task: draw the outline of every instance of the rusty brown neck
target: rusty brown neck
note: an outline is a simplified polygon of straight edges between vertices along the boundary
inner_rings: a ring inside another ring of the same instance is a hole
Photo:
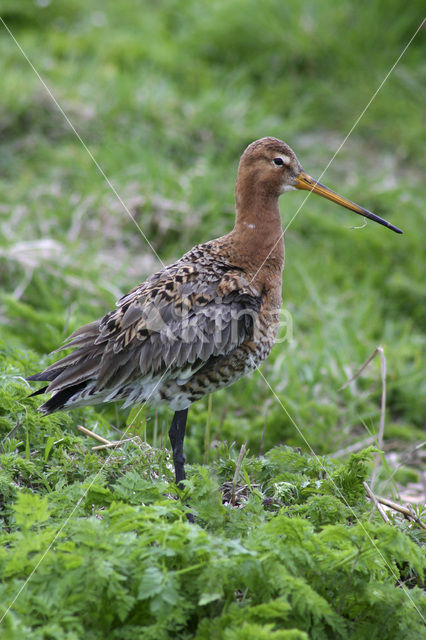
[[[262,268],[280,275],[284,265],[284,245],[281,220],[278,202],[278,196],[267,189],[254,185],[244,184],[242,189],[238,180],[235,191],[236,207],[236,220],[234,228],[231,234],[241,256],[248,265],[252,265],[254,269]]]

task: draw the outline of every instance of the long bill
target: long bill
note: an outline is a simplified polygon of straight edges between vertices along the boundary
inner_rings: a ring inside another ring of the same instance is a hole
[[[391,224],[387,221],[362,207],[345,198],[314,179],[302,170],[298,176],[294,185],[297,189],[310,191],[319,195],[380,224],[392,230],[397,233],[402,234],[402,230]]]

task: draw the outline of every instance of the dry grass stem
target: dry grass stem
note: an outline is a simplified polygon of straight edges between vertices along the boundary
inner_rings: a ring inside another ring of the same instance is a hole
[[[81,432],[93,438],[102,443],[101,445],[93,446],[91,451],[96,451],[105,449],[118,447],[127,442],[131,441],[135,441],[140,447],[140,436],[135,436],[115,441],[110,441],[83,426],[79,425],[78,428]]]
[[[387,498],[376,496],[372,493],[367,484],[364,481],[364,487],[366,488],[366,492],[375,504],[383,505],[391,509],[399,512],[408,518],[415,521],[422,529],[426,529],[426,525],[415,512],[412,505],[402,506]]]
[[[18,420],[15,426],[8,432],[6,436],[2,439],[1,444],[3,444],[7,439],[12,438],[12,437],[18,429],[22,426],[22,422],[19,420]]]
[[[360,376],[361,373],[365,370],[368,365],[374,358],[377,354],[379,349],[383,349],[380,347],[376,347],[376,348],[373,352],[363,364],[352,377],[343,384],[338,390],[338,391],[342,391],[344,389],[356,379]]]
[[[233,482],[229,481],[230,482],[224,482],[222,486],[222,492],[223,504],[232,505],[233,507],[237,507],[242,508],[249,498],[250,494],[255,488],[259,487],[259,485],[255,483],[249,485],[245,483],[239,485],[234,488]]]
[[[135,441],[139,440],[139,445],[141,440],[139,436],[133,436],[135,437],[128,438],[121,440],[109,442],[104,444],[92,447],[92,451],[96,451],[109,448],[113,448],[121,446],[121,445],[131,441]],[[144,442],[145,446],[148,443]]]
[[[339,390],[340,391],[347,387],[352,382],[365,370],[369,363],[373,360],[375,356],[379,354],[380,358],[381,381],[382,387],[380,416],[379,431],[377,437],[377,445],[379,449],[383,449],[383,441],[385,422],[386,396],[386,360],[383,348],[379,345],[363,364],[360,368]],[[380,462],[380,453],[377,452],[371,480],[371,485],[374,486],[378,471]]]
[[[379,431],[377,439],[377,442],[379,449],[383,449],[383,441],[385,422],[386,398],[386,360],[383,348],[380,346],[375,350],[380,356],[381,384],[382,382],[381,405],[380,416]],[[380,452],[376,456],[375,463],[371,480],[371,485],[374,486],[378,471],[380,462]]]
[[[77,428],[83,433],[91,437],[104,444],[111,444],[111,441],[108,440],[99,435],[83,426],[79,425]]]
[[[409,518],[415,521],[421,528],[426,529],[426,524],[418,517],[413,508],[412,505],[403,506],[396,503],[389,499],[377,496],[376,495],[377,500],[382,504],[390,508],[403,514]]]
[[[382,518],[386,523],[390,523],[390,521],[385,511],[372,491],[366,482],[363,482],[363,484],[367,494],[379,512]]]

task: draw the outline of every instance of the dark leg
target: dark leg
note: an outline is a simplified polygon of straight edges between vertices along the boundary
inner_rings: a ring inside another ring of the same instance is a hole
[[[175,470],[176,483],[182,490],[183,486],[181,481],[185,479],[185,472],[184,468],[185,458],[183,451],[183,445],[188,412],[188,408],[183,410],[176,411],[173,418],[169,431],[169,436],[173,452],[173,458]]]

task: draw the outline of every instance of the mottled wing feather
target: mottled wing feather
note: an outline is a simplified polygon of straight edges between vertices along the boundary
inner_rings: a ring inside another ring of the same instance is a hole
[[[196,286],[191,294],[178,285],[172,292],[167,290],[168,279],[160,281],[161,291],[156,288],[150,291],[144,286],[140,296],[134,294],[130,303],[127,297],[124,305],[101,321],[96,344],[105,346],[98,374],[96,387],[99,391],[105,388],[121,384],[131,377],[178,371],[187,364],[194,371],[205,364],[210,357],[228,353],[251,335],[253,328],[253,314],[257,314],[260,304],[260,297],[257,292],[241,293],[247,285],[239,273],[231,279],[229,273],[213,283],[201,284],[196,280],[203,275],[193,270],[190,277]]]
[[[73,387],[81,394],[90,383],[90,397],[86,403],[125,397],[125,385],[130,382],[164,374],[177,380],[186,380],[213,359],[229,353],[253,335],[253,322],[261,303],[261,294],[250,285],[243,271],[208,252],[209,244],[196,247],[175,264],[159,272],[124,296],[117,303],[118,308],[97,321],[80,328],[71,335],[61,349],[74,348],[73,352],[29,379],[50,381],[47,391],[52,391],[71,405],[73,398],[71,391]],[[53,398],[46,403],[46,412],[60,407]]]

